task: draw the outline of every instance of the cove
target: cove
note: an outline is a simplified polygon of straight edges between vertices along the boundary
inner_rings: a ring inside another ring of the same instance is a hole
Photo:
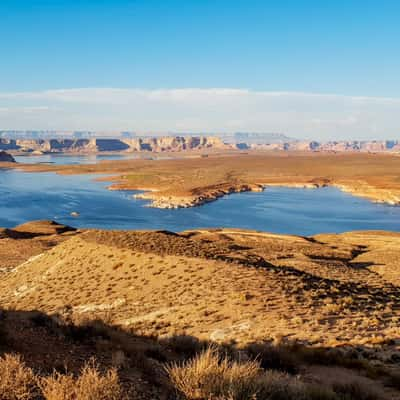
[[[372,203],[368,200],[352,196],[332,187],[317,189],[305,189],[278,187],[271,187],[260,193],[250,192],[230,195],[199,207],[184,209],[158,209],[146,207],[147,202],[131,198],[135,191],[106,191],[108,183],[93,181],[98,176],[88,175],[63,176],[52,173],[28,173],[12,170],[1,170],[0,175],[0,227],[11,227],[30,220],[47,219],[81,228],[124,229],[163,229],[177,231],[206,227],[232,227],[289,234],[308,235],[325,232],[335,233],[354,230],[385,230],[400,231],[400,207]],[[76,218],[69,214],[75,211],[81,215]]]

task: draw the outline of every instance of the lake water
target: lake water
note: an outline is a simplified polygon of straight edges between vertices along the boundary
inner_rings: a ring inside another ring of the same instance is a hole
[[[47,163],[64,165],[83,164],[94,164],[106,160],[125,160],[141,158],[154,159],[166,159],[171,157],[166,156],[154,155],[146,155],[145,153],[137,154],[91,154],[73,155],[57,153],[58,154],[47,154],[32,156],[26,155],[18,156],[14,156],[16,161],[22,163]]]
[[[165,229],[175,231],[204,227],[233,227],[292,234],[309,235],[321,232],[338,232],[367,229],[379,229],[400,231],[400,207],[396,207],[373,203],[367,200],[354,197],[335,188],[309,189],[299,189],[278,187],[268,188],[262,193],[244,193],[230,195],[200,207],[186,209],[168,210],[146,207],[146,201],[132,199],[134,192],[122,191],[118,192],[105,190],[107,183],[94,181],[94,176],[83,175],[71,176],[63,176],[50,173],[27,173],[4,169],[0,174],[0,227],[11,227],[30,220],[49,219],[77,227],[88,227],[108,229]],[[80,217],[71,217],[70,212],[79,212]]]

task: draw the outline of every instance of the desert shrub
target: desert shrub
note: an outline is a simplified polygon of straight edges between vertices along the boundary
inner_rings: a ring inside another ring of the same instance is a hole
[[[330,348],[331,349],[321,348],[307,347],[299,345],[295,345],[291,347],[295,353],[305,362],[310,364],[329,365],[329,366],[336,365],[354,369],[367,369],[366,361],[360,357],[358,353],[350,349]]]
[[[192,336],[188,335],[176,335],[162,341],[167,347],[178,354],[182,354],[186,357],[193,357],[199,353],[207,347],[207,344]]]
[[[144,350],[144,355],[149,358],[156,360],[163,363],[167,361],[167,359],[161,347],[153,346],[154,347],[150,347]]]
[[[173,364],[167,368],[168,375],[176,389],[186,398],[192,400],[254,400],[258,399],[267,400],[343,400],[329,388],[305,383],[286,373],[274,370],[263,371],[257,360],[240,362],[233,361],[217,352],[215,348],[209,348],[194,358],[181,364]]]
[[[177,389],[189,399],[214,399],[229,398],[233,400],[242,400],[254,398],[257,392],[257,383],[261,370],[258,362],[252,361],[241,363],[229,361],[226,357],[221,358],[216,349],[211,347],[206,350],[192,359],[181,364],[173,364],[167,368],[167,372],[172,382]]]
[[[70,374],[61,374],[55,371],[51,376],[40,379],[39,385],[43,395],[46,400],[120,400],[124,398],[123,390],[120,384],[116,370],[112,369],[103,374],[99,370],[95,364],[92,362],[85,365],[80,374],[77,378]]]
[[[62,331],[65,337],[70,340],[74,342],[81,343],[89,343],[93,342],[97,338],[101,338],[106,340],[110,339],[109,333],[109,329],[105,326],[103,322],[99,320],[89,320],[83,322],[79,324],[71,323],[61,326]]]
[[[274,346],[267,344],[256,343],[248,346],[247,351],[250,356],[259,360],[262,368],[266,370],[268,369],[272,369],[284,372],[291,374],[296,374],[298,371],[298,361],[296,357],[291,350],[291,349],[284,346]]]
[[[65,375],[58,372],[54,372],[51,376],[44,378],[40,379],[39,384],[41,390],[43,395],[46,400],[76,400],[75,381],[74,377],[70,374]]]
[[[27,400],[33,398],[37,390],[35,376],[32,370],[26,366],[22,359],[19,355],[7,354],[0,358],[0,398],[3,400]]]

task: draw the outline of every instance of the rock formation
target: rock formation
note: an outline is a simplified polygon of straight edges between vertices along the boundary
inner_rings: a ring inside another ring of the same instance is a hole
[[[0,150],[9,150],[21,152],[36,153],[87,153],[110,152],[114,151],[123,152],[158,152],[173,151],[196,150],[211,148],[223,149],[232,147],[223,143],[221,139],[217,137],[187,136],[183,137],[177,136],[171,136],[169,137],[150,137],[129,139],[103,139],[99,138],[95,139],[40,139],[18,140],[0,139]]]
[[[4,151],[0,151],[0,162],[12,162],[12,163],[16,162],[12,155]]]
[[[400,152],[400,141],[394,140],[383,140],[379,141],[331,141],[327,142],[309,141],[299,141],[279,142],[263,144],[252,144],[247,146],[248,149],[263,150],[299,151],[339,152]],[[236,146],[239,148],[243,148],[243,142]]]

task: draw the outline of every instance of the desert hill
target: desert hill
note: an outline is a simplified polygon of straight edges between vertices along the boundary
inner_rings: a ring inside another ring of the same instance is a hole
[[[0,228],[0,271],[6,271],[24,262],[30,258],[41,254],[45,251],[56,245],[69,237],[69,235],[74,233],[75,229],[64,225],[58,224],[53,221],[35,221],[20,225],[12,229]]]
[[[400,234],[388,232],[352,232],[339,235],[327,234],[305,237],[229,229],[198,230],[179,233],[163,231],[125,231],[75,230],[53,222],[37,221],[2,231],[0,246],[2,265],[0,280],[1,334],[0,353],[18,352],[36,373],[46,375],[53,370],[77,373],[90,358],[95,357],[102,370],[117,366],[123,387],[137,398],[174,398],[175,381],[166,375],[166,365],[191,358],[211,343],[241,362],[249,357],[256,357],[264,368],[277,370],[289,375],[274,375],[275,385],[296,390],[290,396],[286,392],[276,399],[351,399],[396,399],[400,397],[397,391],[400,356],[399,346],[400,286],[397,270],[400,245]],[[322,389],[311,389],[308,384],[317,384],[344,395],[322,395]],[[181,398],[201,398],[187,395]]]
[[[398,337],[398,328],[400,284],[397,272],[397,255],[400,248],[400,235],[395,233],[366,232],[337,235],[320,235],[310,238],[233,230],[210,230],[185,232],[178,234],[167,232],[114,232],[89,230],[72,236],[2,276],[0,283],[0,303],[7,307],[17,307],[21,310],[37,309],[47,313],[56,313],[67,306],[79,317],[106,316],[113,324],[143,333],[160,336],[183,332],[204,339],[224,341],[233,339],[244,343],[260,339],[289,338],[320,345],[349,343],[364,344]]]

